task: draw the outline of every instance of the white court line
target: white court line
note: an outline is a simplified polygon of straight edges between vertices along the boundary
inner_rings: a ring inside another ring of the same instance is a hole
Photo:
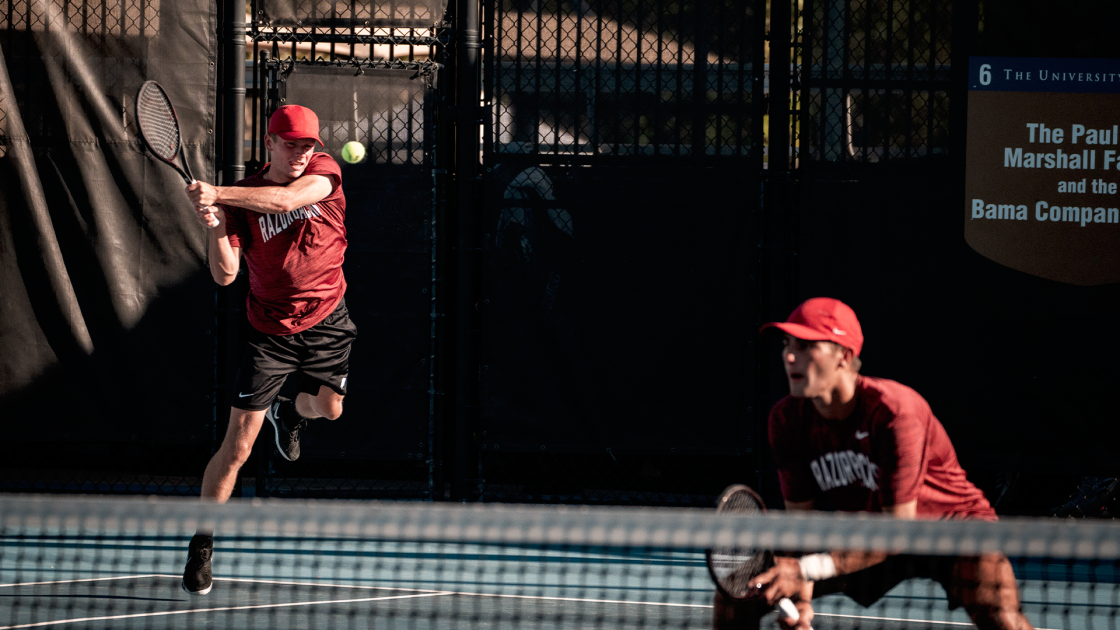
[[[299,582],[267,580],[244,578],[214,578],[215,581],[243,582],[303,586],[315,586],[337,588],[404,590],[416,592],[449,595],[547,600],[548,601],[562,601],[592,603],[632,604],[653,606],[676,607],[711,608],[711,605],[637,601],[627,600],[613,600],[522,595],[450,591],[436,591],[424,589],[397,587],[386,587],[355,585],[338,585],[329,583]]]
[[[852,615],[828,613],[815,613],[815,616],[830,617],[835,617],[872,620],[881,621],[894,621],[915,623],[936,624],[975,627],[971,622],[962,622],[940,621],[901,618],[881,617],[862,615]],[[1035,630],[1053,630],[1055,629],[1038,628]]]
[[[214,612],[245,610],[274,609],[278,608],[327,604],[355,603],[427,597],[432,597],[451,593],[436,592],[420,594],[380,597],[304,602],[225,607],[144,613],[108,616],[66,619],[0,627],[0,630],[12,630],[87,622],[129,619]]]
[[[427,589],[339,584],[330,583],[302,582],[240,578],[227,578],[215,577],[213,581],[243,582],[282,585],[305,586],[314,586],[345,589],[383,590],[406,591],[421,593],[446,593],[446,591],[439,591],[432,589]],[[0,584],[0,588],[7,587],[42,585],[52,585],[76,583],[160,577],[161,578],[180,578],[180,575],[164,574],[139,574],[107,577],[19,583]]]
[[[47,581],[24,583],[20,583],[0,584],[0,588],[9,587],[40,585],[65,584],[71,583],[90,582],[153,577],[179,577],[160,574],[140,574],[136,575],[130,575],[109,577]]]
[[[522,595],[450,591],[436,591],[425,589],[355,585],[340,585],[328,583],[281,581],[244,578],[214,578],[215,581],[242,582],[300,586],[312,586],[336,588],[399,590],[445,595],[530,599],[553,601],[563,601],[593,603],[631,604],[656,606],[675,607],[710,608],[711,605],[636,601],[628,600],[613,600]],[[177,576],[160,576],[164,577],[179,577]]]
[[[676,607],[703,608],[712,608],[712,605],[700,604],[689,604],[658,602],[651,602],[627,600],[612,600],[580,598],[502,594],[492,593],[458,592],[449,592],[445,594],[469,596],[526,599],[591,603],[629,604],[649,606]]]
[[[343,584],[312,582],[302,582],[245,578],[223,578],[215,577],[214,581],[240,582],[298,586],[310,586],[334,588],[342,588],[372,590],[384,590],[407,591],[422,593],[429,593],[448,594],[448,591],[441,591],[430,589],[409,588]],[[181,577],[177,575],[161,575],[158,577]]]

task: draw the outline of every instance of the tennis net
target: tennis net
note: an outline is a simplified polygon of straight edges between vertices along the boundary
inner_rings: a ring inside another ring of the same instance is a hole
[[[712,628],[714,587],[706,568],[704,550],[714,546],[759,547],[796,553],[826,550],[883,551],[940,566],[944,560],[1000,551],[1011,559],[1024,614],[1036,628],[1120,628],[1120,526],[1111,521],[1007,520],[996,523],[972,521],[902,521],[874,516],[772,513],[758,516],[716,515],[713,510],[318,501],[236,501],[222,506],[183,499],[60,498],[0,496],[0,628],[632,628]],[[843,593],[814,598],[815,628],[952,628],[972,625],[964,609],[949,610],[947,591],[936,580],[918,577],[881,585],[882,596],[865,607]],[[214,589],[206,596],[190,596],[180,588],[189,538],[199,529],[214,532]],[[760,626],[776,627],[777,612],[767,612]]]

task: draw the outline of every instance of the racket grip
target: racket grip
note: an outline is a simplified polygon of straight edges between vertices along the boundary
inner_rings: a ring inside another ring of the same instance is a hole
[[[208,217],[207,219],[206,226],[210,229],[214,229],[220,224],[220,220],[216,216],[215,212],[207,212]],[[200,207],[199,210],[203,210]]]
[[[208,221],[206,226],[210,229],[214,229],[219,225],[220,221],[219,222],[215,216],[213,225]],[[190,185],[196,184],[198,180],[192,179],[189,182]],[[207,213],[212,216],[213,216],[213,213]]]
[[[787,619],[794,623],[798,621],[800,617],[799,613],[794,603],[788,598],[782,598],[778,603],[777,607],[784,616]]]

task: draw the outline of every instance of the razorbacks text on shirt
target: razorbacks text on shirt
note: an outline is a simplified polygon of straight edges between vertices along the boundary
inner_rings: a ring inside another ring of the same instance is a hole
[[[292,225],[296,220],[314,217],[321,216],[321,212],[317,205],[313,204],[307,206],[303,206],[285,214],[264,214],[259,217],[259,224],[262,236],[262,241],[266,242],[272,237]]]
[[[830,452],[810,462],[810,468],[818,484],[822,491],[850,485],[858,480],[866,488],[873,491],[878,489],[879,466],[869,460],[867,455],[850,450]]]

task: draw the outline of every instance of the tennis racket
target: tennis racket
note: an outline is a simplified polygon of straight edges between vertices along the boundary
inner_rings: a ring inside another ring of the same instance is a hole
[[[188,185],[195,183],[195,179],[183,154],[179,121],[174,108],[164,89],[155,81],[150,80],[143,83],[137,93],[135,108],[137,122],[142,140],[155,157],[174,168]],[[216,227],[217,221],[208,227]]]
[[[755,578],[773,566],[773,551],[761,549],[730,547],[717,547],[705,551],[708,570],[720,593],[734,600],[748,599],[756,594]],[[748,486],[737,484],[725,489],[717,501],[716,508],[717,513],[734,514],[763,514],[766,509],[761,497]],[[782,598],[776,606],[786,618],[794,622],[799,619],[799,613],[790,598]]]

